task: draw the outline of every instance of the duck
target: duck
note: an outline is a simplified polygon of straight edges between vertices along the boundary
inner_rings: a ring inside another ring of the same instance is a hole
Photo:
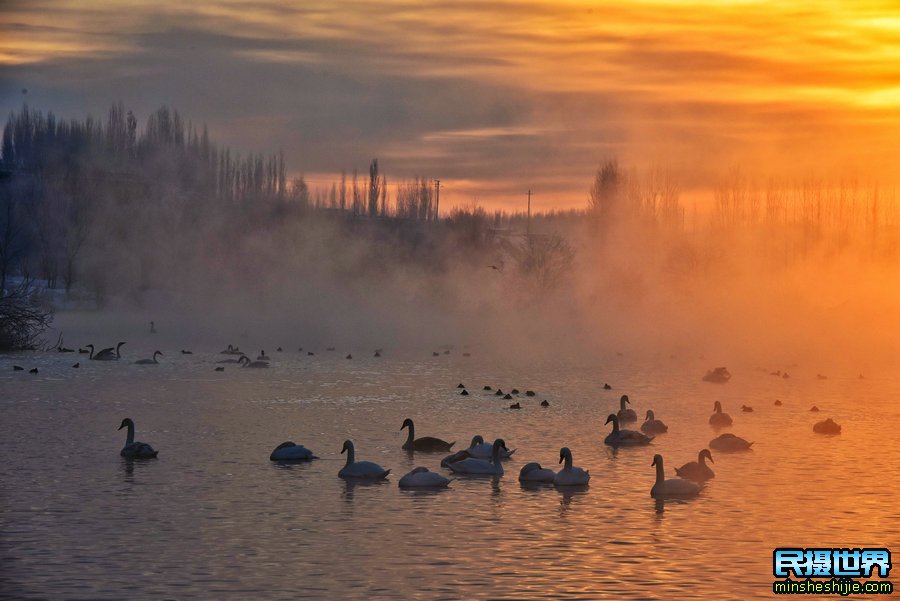
[[[136,365],[158,365],[157,356],[164,355],[158,350],[154,352],[152,359],[144,359],[138,360],[133,363]]]
[[[243,355],[238,361],[241,365],[241,367],[248,368],[268,368],[269,366],[268,361],[251,361],[249,357]]]
[[[605,423],[613,422],[613,429],[611,433],[607,435],[604,441],[607,445],[614,446],[637,446],[650,444],[654,437],[632,430],[620,430],[618,416],[615,414],[610,414]]]
[[[378,349],[374,351],[373,357],[378,358],[380,358],[382,355],[382,350],[380,349]]]
[[[620,399],[620,409],[617,414],[621,424],[637,421],[637,413],[632,409],[626,408],[626,404],[631,404],[628,395],[622,395]]]
[[[192,351],[183,349],[181,350],[181,354],[186,355],[192,355],[193,353]]]
[[[462,383],[460,382],[457,386],[458,389],[463,389],[467,387]]]
[[[498,438],[493,442],[490,460],[472,457],[449,464],[449,469],[455,473],[478,475],[491,475],[502,476],[504,471],[501,461],[501,449],[506,450],[505,442]]]
[[[345,465],[338,473],[339,477],[344,478],[354,478],[376,480],[381,480],[387,478],[391,470],[386,470],[379,465],[368,461],[356,462],[354,446],[352,440],[345,440],[340,454],[347,453],[347,461]]]
[[[302,461],[307,462],[318,458],[313,452],[302,445],[299,445],[291,441],[287,441],[280,444],[274,449],[270,455],[270,460],[282,462],[294,461],[298,462]]]
[[[486,386],[483,386],[483,390],[486,391],[491,391],[492,389],[492,387],[488,385],[484,385]]]
[[[578,467],[573,467],[573,460],[571,450],[567,447],[560,448],[560,456],[559,463],[565,462],[564,467],[556,474],[553,482],[555,486],[578,486],[587,485],[590,479],[590,475],[588,471]]]
[[[459,394],[462,396],[469,396],[469,392],[465,389],[463,389]]]
[[[709,442],[709,447],[721,452],[737,452],[750,450],[754,442],[749,442],[742,438],[730,433],[725,433]]]
[[[401,431],[408,427],[408,436],[406,441],[402,446],[403,450],[410,451],[438,452],[443,451],[450,451],[455,442],[449,442],[433,437],[422,437],[415,440],[415,428],[412,418],[406,418],[402,424]]]
[[[511,394],[516,395],[520,394],[520,393],[519,389],[515,388],[513,388],[510,392]]]
[[[669,479],[665,478],[663,463],[663,459],[660,454],[656,454],[651,465],[656,467],[656,481],[652,488],[650,493],[652,497],[660,499],[669,498],[688,498],[697,496],[701,492],[702,488],[699,484],[681,478]]]
[[[504,394],[502,390],[498,388],[495,392],[495,396],[503,396]]]
[[[416,467],[399,480],[399,488],[443,488],[448,486],[450,480],[444,476],[438,473],[429,471],[426,467]]]
[[[726,367],[718,367],[708,371],[702,378],[703,381],[722,384],[726,383],[731,379],[731,375]]]
[[[715,401],[714,406],[714,412],[709,419],[709,424],[715,427],[724,427],[731,426],[733,422],[732,418],[726,413],[722,413],[722,406],[720,401]]]
[[[72,369],[73,368],[77,369],[80,368],[80,362],[76,362],[76,363],[72,365]]]
[[[741,410],[742,408],[742,412],[746,413],[750,413],[754,412],[754,410],[752,406],[742,405]]]
[[[514,397],[510,394],[508,393],[502,398],[505,400],[512,400],[513,398]]]
[[[220,352],[220,354],[235,355],[241,355],[243,354],[238,348],[233,346],[234,345],[229,344],[226,349]]]
[[[461,450],[444,457],[441,461],[441,467],[449,468],[450,464],[472,457],[468,450]]]
[[[668,428],[662,421],[655,419],[655,413],[651,410],[647,410],[645,420],[640,427],[641,431],[647,434],[658,434],[667,432]]]
[[[485,443],[483,438],[481,435],[477,435],[472,438],[470,445],[467,450],[471,457],[486,459],[492,457],[493,447],[491,444]],[[515,453],[516,449],[510,450],[507,449],[504,441],[503,449],[501,450],[500,457],[504,459],[511,457]]]
[[[540,404],[540,406],[546,408],[550,406],[550,404],[547,400],[543,400]]]
[[[352,360],[352,354],[348,354],[345,358],[345,359],[350,360]]]
[[[777,406],[781,406],[783,405],[782,401],[776,399],[774,402],[774,405]]]
[[[521,409],[521,406],[519,402],[517,402],[510,405],[509,408],[514,410]]]
[[[603,389],[606,390],[610,390],[613,388],[608,383],[604,383]]]
[[[835,422],[834,422],[832,418],[827,418],[826,420],[816,423],[813,427],[813,431],[820,434],[836,435],[841,433],[841,426]]]
[[[529,397],[533,397],[537,395],[536,394],[535,391],[531,390],[526,390],[525,395]]]
[[[214,371],[219,372],[224,372],[225,368],[222,366],[217,366],[219,367],[215,367]]]
[[[519,474],[519,482],[553,484],[556,474],[552,469],[543,468],[538,462],[530,462],[523,466]]]
[[[24,371],[24,368],[20,366],[16,365],[13,365],[13,370],[16,371]]]
[[[142,442],[137,442],[134,440],[135,430],[135,425],[132,419],[126,418],[122,420],[119,429],[127,428],[127,434],[126,443],[120,452],[120,456],[130,459],[143,459],[156,458],[159,452],[150,445]]]
[[[698,458],[696,462],[689,462],[680,467],[675,469],[677,475],[682,478],[696,482],[702,482],[710,479],[715,478],[715,472],[704,462],[707,458],[714,463],[711,453],[708,449],[703,449],[698,454]]]
[[[38,374],[39,372],[38,368],[36,367],[29,370],[29,373],[34,374]]]
[[[810,408],[810,412],[818,412],[820,411],[818,407],[814,405]]]
[[[283,352],[283,348],[279,346],[279,347],[276,348],[276,352]]]
[[[149,323],[150,327],[150,333],[152,334],[156,334],[157,332],[156,328],[155,327],[155,323],[154,321],[150,321]]]

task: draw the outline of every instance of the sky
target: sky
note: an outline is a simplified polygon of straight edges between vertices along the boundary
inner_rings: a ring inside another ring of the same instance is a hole
[[[290,174],[304,174],[312,186],[326,186],[343,170],[365,172],[374,157],[391,184],[418,176],[442,181],[441,208],[476,203],[489,208],[521,209],[531,188],[536,210],[584,207],[597,165],[610,158],[629,168],[666,170],[687,197],[707,193],[737,169],[760,178],[853,177],[893,185],[900,148],[900,18],[896,0],[693,0],[524,1],[516,2],[345,0],[122,1],[2,0],[0,7],[0,109],[5,115],[23,104],[64,117],[104,116],[112,102],[122,100],[141,120],[160,105],[170,105],[195,123],[206,123],[213,138],[241,152],[284,152]]]

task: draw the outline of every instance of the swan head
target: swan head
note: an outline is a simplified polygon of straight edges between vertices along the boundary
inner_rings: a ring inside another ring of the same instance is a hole
[[[413,422],[411,418],[406,418],[403,422],[403,423],[401,427],[401,431],[406,428],[408,427],[412,428],[413,426]]]
[[[700,457],[704,457],[710,461],[714,463],[711,453],[708,449],[704,449],[699,453]]]
[[[647,410],[646,414],[645,421],[650,421],[655,420],[655,415],[653,411],[651,410]]]
[[[484,440],[482,436],[480,435],[475,435],[472,439],[471,444],[470,442],[470,447],[473,447],[479,444],[483,444]]]
[[[161,351],[157,350],[154,353],[154,358],[156,355],[163,356],[163,353]]]
[[[134,423],[132,419],[128,418],[124,418],[126,419],[123,419],[118,429],[119,430],[120,430],[127,427],[134,427]]]
[[[566,458],[567,457],[571,457],[572,455],[570,450],[568,447],[564,447],[560,449],[559,458],[559,463],[562,463]]]
[[[661,455],[659,454],[655,454],[653,460],[651,464],[651,468],[653,466],[662,466],[663,464],[663,459]]]
[[[118,342],[116,347],[117,349],[127,343],[123,341],[124,342]]]
[[[500,448],[507,449],[505,442],[503,439],[498,438],[494,441],[493,446],[493,452],[498,452]]]
[[[348,451],[353,451],[354,447],[354,446],[351,440],[345,440],[342,447],[341,454],[342,454]]]
[[[618,416],[614,414],[610,414],[607,419],[605,423],[605,424],[609,424],[611,421],[614,425],[618,425]]]
[[[622,395],[620,399],[620,403],[624,406],[624,404],[630,404],[630,401],[628,395]]]
[[[722,411],[722,406],[720,401],[715,401],[714,406],[714,412],[719,413],[723,412]]]

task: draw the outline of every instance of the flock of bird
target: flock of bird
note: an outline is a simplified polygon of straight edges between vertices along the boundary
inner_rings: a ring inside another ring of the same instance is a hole
[[[657,499],[688,499],[700,494],[706,482],[716,476],[706,461],[714,462],[711,450],[705,448],[699,451],[697,459],[675,468],[676,478],[666,478],[663,456],[656,454],[651,464],[656,470],[656,478],[649,495]],[[451,453],[442,459],[440,466],[459,476],[502,476],[504,472],[503,461],[512,457],[517,449],[509,449],[501,437],[488,444],[481,435],[475,435],[467,448]],[[609,414],[605,423],[612,424],[612,429],[603,442],[613,448],[650,445],[656,435],[667,432],[669,428],[648,409],[639,431],[623,428],[624,424],[637,422],[637,413],[628,406],[632,403],[627,395],[621,395],[619,412]],[[559,449],[559,463],[565,465],[557,472],[536,462],[526,463],[519,472],[519,482],[552,485],[559,487],[583,487],[589,484],[590,472],[574,465],[572,452],[567,446]],[[346,455],[346,462],[337,475],[343,479],[376,481],[386,479],[392,470],[370,461],[357,461],[354,441],[345,440],[341,452]],[[414,420],[406,418],[399,431],[407,430],[407,438],[401,448],[410,453],[448,453],[456,443],[429,436],[416,438]],[[420,465],[399,479],[400,488],[443,488],[449,485],[451,479]],[[119,454],[128,459],[151,459],[157,457],[158,453],[150,444],[134,441],[134,422],[126,417],[118,429],[127,428],[126,443]],[[308,462],[319,458],[312,451],[301,444],[288,441],[277,446],[271,453],[269,459],[276,462]],[[730,433],[725,433],[710,441],[709,447],[723,453],[749,451],[754,443]],[[718,429],[732,426],[734,420],[723,410],[721,402],[715,401],[709,424]],[[237,361],[246,366],[269,360],[263,351],[255,363],[230,344],[223,354],[241,355]],[[816,432],[831,434],[840,433],[840,427],[829,419],[814,426]],[[527,391],[526,396],[534,396],[533,391]],[[484,390],[493,390],[489,385]],[[460,385],[466,395],[465,386]]]

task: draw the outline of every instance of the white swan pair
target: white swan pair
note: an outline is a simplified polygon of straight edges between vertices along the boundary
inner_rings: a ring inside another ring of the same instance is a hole
[[[538,463],[534,462],[526,464],[521,470],[519,476],[520,482],[553,484],[557,486],[580,486],[589,484],[590,476],[588,471],[578,467],[573,467],[573,461],[572,454],[569,448],[564,447],[560,449],[560,463],[565,462],[563,469],[556,473],[549,469],[543,467]]]
[[[471,475],[489,475],[502,476],[504,471],[501,461],[501,450],[506,451],[505,441],[498,438],[493,442],[490,460],[476,457],[469,457],[449,464],[448,468],[455,473]]]

